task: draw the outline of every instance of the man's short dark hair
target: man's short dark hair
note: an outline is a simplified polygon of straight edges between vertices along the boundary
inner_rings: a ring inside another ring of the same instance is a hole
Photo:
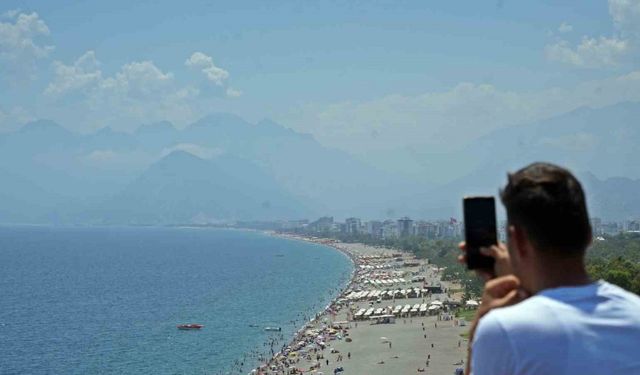
[[[524,228],[529,238],[537,249],[550,255],[563,257],[570,256],[582,255],[591,242],[592,233],[586,205],[585,195],[580,183],[568,170],[549,163],[534,163],[508,175],[508,182],[506,186],[501,192],[501,198],[506,210],[509,223]]]

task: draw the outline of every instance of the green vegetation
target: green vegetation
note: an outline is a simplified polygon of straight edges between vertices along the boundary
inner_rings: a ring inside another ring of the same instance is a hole
[[[473,321],[474,318],[476,314],[476,310],[468,310],[458,309],[456,312],[455,316],[470,322]]]
[[[593,279],[602,279],[612,283],[632,292],[640,295],[640,263],[632,261],[621,256],[616,258],[610,259],[603,258],[591,259],[587,262],[587,270]]]
[[[634,293],[640,294],[640,234],[636,233],[622,233],[618,235],[605,237],[603,241],[595,241],[593,245],[589,250],[587,254],[587,269],[593,279],[603,279],[621,287]]]
[[[606,236],[603,241],[596,240],[588,251],[587,256],[588,260],[599,259],[609,260],[621,257],[636,263],[640,262],[640,233],[623,233],[613,236]]]

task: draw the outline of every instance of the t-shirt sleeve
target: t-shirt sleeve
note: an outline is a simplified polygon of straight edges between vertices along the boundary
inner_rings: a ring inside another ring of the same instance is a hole
[[[515,355],[507,333],[495,314],[489,313],[480,320],[475,333],[472,345],[471,372],[474,375],[501,375],[514,373],[515,367]]]

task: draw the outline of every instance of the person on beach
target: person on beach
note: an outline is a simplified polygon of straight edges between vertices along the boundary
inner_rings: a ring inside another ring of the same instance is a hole
[[[478,272],[486,281],[481,303],[471,327],[469,357],[466,374],[483,375],[487,374],[536,375],[556,374],[609,375],[640,374],[640,356],[636,353],[640,338],[640,297],[604,281],[591,281],[585,268],[585,253],[592,240],[592,233],[583,190],[578,180],[565,168],[545,163],[534,163],[508,176],[508,183],[500,194],[507,213],[507,245],[499,244],[481,250],[483,254],[495,258],[494,272]]]

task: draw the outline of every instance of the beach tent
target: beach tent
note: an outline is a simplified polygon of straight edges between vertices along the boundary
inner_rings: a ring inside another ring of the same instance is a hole
[[[375,309],[371,308],[367,310],[364,315],[366,316],[370,316],[373,312],[374,310]]]

